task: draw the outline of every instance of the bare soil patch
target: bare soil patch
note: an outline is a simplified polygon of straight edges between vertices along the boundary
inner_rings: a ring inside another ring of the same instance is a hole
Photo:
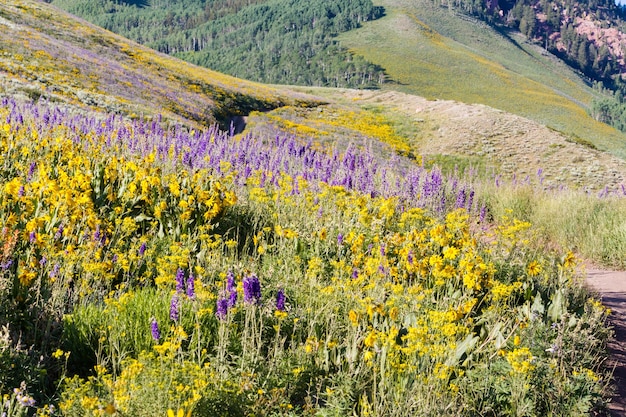
[[[609,368],[614,368],[614,374],[616,393],[610,406],[611,416],[618,417],[626,416],[626,271],[610,271],[590,268],[587,272],[587,284],[594,290],[598,292],[604,305],[612,310],[609,319],[616,335],[609,345],[610,353]]]

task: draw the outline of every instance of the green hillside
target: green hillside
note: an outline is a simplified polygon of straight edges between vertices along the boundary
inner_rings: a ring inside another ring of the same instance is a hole
[[[132,2],[53,0],[53,4],[63,7],[109,29],[119,32],[159,49],[213,69],[264,82],[310,85],[340,85],[376,86],[435,99],[444,99],[483,104],[529,118],[569,137],[571,141],[592,146],[626,159],[626,135],[589,117],[589,110],[595,100],[604,98],[601,93],[592,89],[583,77],[550,53],[527,40],[525,36],[504,27],[498,29],[466,14],[465,8],[441,7],[440,2],[391,0],[347,2],[307,2],[276,0],[261,2],[222,1],[207,3],[192,0],[171,2]],[[345,55],[344,46],[354,55]],[[379,84],[384,78],[391,82]]]
[[[371,62],[384,66],[394,84],[383,87],[435,99],[457,100],[467,103],[481,103],[540,122],[575,139],[579,138],[622,158],[626,158],[626,135],[591,118],[587,112],[591,102],[600,95],[589,87],[581,77],[545,50],[526,42],[524,37],[515,33],[497,31],[483,22],[434,4],[428,0],[409,1],[399,0],[380,0],[376,4],[385,7],[386,16],[339,37],[342,43]]]
[[[0,5],[0,47],[0,85],[4,93],[21,94],[36,99],[41,97],[74,105],[125,114],[134,117],[160,115],[166,118],[198,126],[207,126],[216,122],[227,128],[233,116],[244,115],[254,110],[267,110],[286,105],[317,105],[317,99],[246,81],[184,63],[179,60],[138,45],[131,41],[91,25],[44,3],[28,1],[16,1]]]
[[[219,0],[215,1],[195,0],[159,0],[122,2],[107,0],[52,0],[53,4],[105,28],[157,50],[224,73],[258,82],[341,87],[374,87],[384,80],[382,68],[373,65],[356,56],[352,56],[346,49],[337,44],[334,38],[337,34],[356,28],[363,22],[378,18],[383,11],[373,6],[370,0],[244,0]]]

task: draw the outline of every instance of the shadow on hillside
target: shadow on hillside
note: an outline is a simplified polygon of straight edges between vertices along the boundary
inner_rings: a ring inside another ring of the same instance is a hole
[[[518,41],[513,38],[510,34],[516,31],[505,26],[492,24],[491,27],[508,41],[515,46],[518,50],[527,55],[532,57],[532,55],[521,46]]]
[[[121,2],[126,5],[130,6],[134,6],[140,8],[151,7],[150,0],[122,0]]]
[[[247,123],[247,116],[241,116],[237,115],[229,118],[227,122],[228,123],[230,132],[235,135],[241,133],[245,130]]]

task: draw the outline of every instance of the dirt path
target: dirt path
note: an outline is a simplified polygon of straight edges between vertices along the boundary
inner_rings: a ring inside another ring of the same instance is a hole
[[[614,373],[616,394],[610,406],[611,416],[616,417],[626,417],[626,271],[610,271],[594,269],[588,269],[587,283],[600,294],[603,304],[611,310],[610,320],[615,332],[615,340],[609,345],[611,355],[609,365],[611,367],[615,367]]]

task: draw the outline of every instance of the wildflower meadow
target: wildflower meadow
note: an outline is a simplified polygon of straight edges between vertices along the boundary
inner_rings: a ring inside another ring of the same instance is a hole
[[[418,166],[402,156],[380,158],[365,144],[355,143],[340,150],[309,143],[282,133],[267,137],[237,136],[211,128],[201,132],[155,120],[128,120],[114,114],[88,113],[48,103],[28,103],[5,98],[0,104],[0,244],[0,409],[2,415],[133,416],[583,416],[602,411],[610,394],[610,371],[605,370],[608,311],[583,288],[577,269],[579,261],[570,250],[550,251],[539,246],[536,229],[509,209],[494,211],[469,177],[447,175]]]

